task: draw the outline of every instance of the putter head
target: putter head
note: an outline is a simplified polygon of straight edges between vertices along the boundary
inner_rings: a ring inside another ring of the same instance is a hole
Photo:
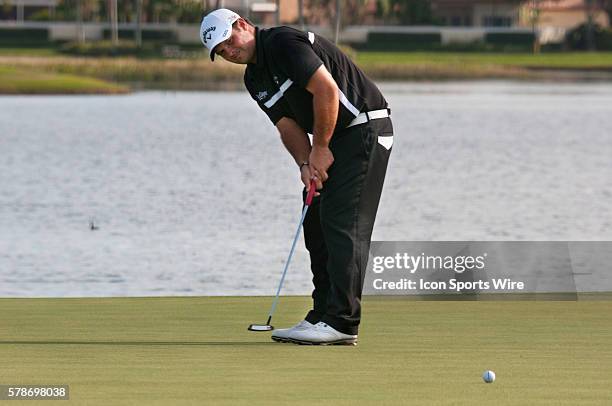
[[[265,325],[251,324],[248,328],[249,331],[261,332],[270,331],[274,330],[274,327],[270,325]]]

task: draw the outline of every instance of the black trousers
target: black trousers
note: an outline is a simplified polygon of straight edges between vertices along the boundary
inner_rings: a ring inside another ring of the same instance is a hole
[[[329,146],[334,156],[334,162],[328,171],[329,178],[325,183],[320,196],[314,199],[304,221],[304,232],[306,247],[310,255],[314,289],[312,294],[313,308],[304,319],[314,324],[321,321],[346,334],[357,334],[361,316],[361,299],[372,233],[392,144],[393,130],[390,118],[369,121],[364,124],[350,127],[333,135]]]

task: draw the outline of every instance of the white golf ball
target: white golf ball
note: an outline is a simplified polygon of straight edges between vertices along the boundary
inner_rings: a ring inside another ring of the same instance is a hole
[[[484,372],[483,377],[484,382],[489,383],[491,383],[495,381],[496,376],[494,372],[490,370],[488,370]]]

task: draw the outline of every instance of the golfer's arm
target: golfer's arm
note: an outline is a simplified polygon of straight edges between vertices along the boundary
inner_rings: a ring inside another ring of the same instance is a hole
[[[335,81],[323,64],[318,69],[312,76],[307,84],[306,88],[313,96],[313,109],[314,115],[313,138],[313,146],[324,147],[328,147],[336,125],[339,105],[339,90]]]
[[[291,118],[283,117],[277,122],[276,126],[280,134],[281,139],[285,147],[295,160],[298,166],[305,162],[308,162],[309,156],[311,149],[310,141],[305,131]]]

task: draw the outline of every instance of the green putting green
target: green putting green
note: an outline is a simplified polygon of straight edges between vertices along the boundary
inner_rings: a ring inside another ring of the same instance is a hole
[[[81,405],[151,405],[322,404],[343,405],[368,404],[431,405],[609,405],[612,397],[612,301],[422,301],[397,298],[365,297],[363,321],[358,346],[302,346],[271,342],[269,333],[247,332],[248,324],[265,322],[271,297],[171,297],[167,298],[50,299],[0,299],[0,384],[70,384],[70,403]],[[308,308],[309,297],[283,297],[272,323],[280,328],[298,321]],[[488,368],[498,374],[494,384],[485,384],[480,375]]]

